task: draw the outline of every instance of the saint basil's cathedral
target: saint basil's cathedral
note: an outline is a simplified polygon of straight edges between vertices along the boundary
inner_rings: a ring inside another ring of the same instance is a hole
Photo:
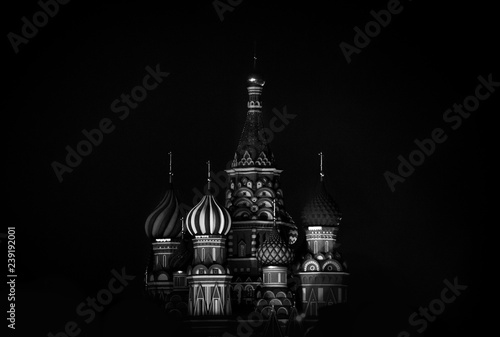
[[[265,82],[259,75],[253,74],[247,80],[248,98],[246,119],[230,168],[226,169],[228,185],[224,197],[224,204],[219,203],[210,191],[210,162],[208,162],[208,192],[184,217],[172,183],[172,153],[170,153],[170,170],[168,187],[162,199],[146,220],[145,229],[152,246],[151,253],[145,275],[146,291],[153,297],[160,301],[168,313],[183,320],[195,336],[219,336],[234,333],[247,336],[303,336],[307,328],[317,322],[321,308],[347,302],[348,269],[338,250],[337,235],[342,216],[324,183],[323,156],[320,152],[320,172],[315,193],[302,210],[301,222],[298,226],[286,210],[280,178],[282,170],[275,167],[273,154],[263,135],[262,93]]]

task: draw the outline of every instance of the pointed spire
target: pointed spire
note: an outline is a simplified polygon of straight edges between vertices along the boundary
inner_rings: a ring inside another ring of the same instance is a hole
[[[303,333],[303,329],[302,322],[303,316],[298,314],[298,312],[294,304],[293,303],[286,327],[286,336],[289,337],[300,337],[304,335]]]
[[[283,337],[283,332],[282,334],[281,328],[276,316],[276,312],[274,309],[274,304],[273,306],[268,321],[263,334],[264,337]]]
[[[211,185],[210,187],[211,180],[210,171],[211,173],[210,168],[210,160],[209,160],[206,162],[207,166],[207,193],[210,194],[211,194],[210,189]]]
[[[270,148],[267,140],[268,136],[264,127],[262,113],[263,106],[261,97],[265,81],[260,75],[256,73],[257,61],[256,52],[254,48],[254,72],[248,77],[247,82],[248,97],[247,108],[247,115],[231,167],[273,167],[274,163],[274,156]]]
[[[254,49],[253,64],[253,72],[256,72],[257,57],[256,54],[256,41],[254,41]]]
[[[173,154],[171,150],[168,154],[169,154],[169,184],[172,184],[173,177],[172,164],[172,158]]]
[[[324,154],[321,152],[317,154],[320,156],[320,181],[323,181],[324,176],[323,169],[323,158]]]

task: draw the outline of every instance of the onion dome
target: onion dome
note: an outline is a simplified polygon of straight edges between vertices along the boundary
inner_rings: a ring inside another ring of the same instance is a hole
[[[316,194],[313,198],[311,198],[302,211],[302,220],[304,226],[339,226],[342,216],[342,215],[332,197],[327,191],[324,182],[320,182],[320,185]]]
[[[146,234],[150,239],[169,238],[175,238],[179,236],[181,232],[180,211],[179,203],[171,184],[169,184],[168,188],[160,202],[146,220],[145,225]]]
[[[227,235],[231,227],[231,218],[229,212],[223,207],[219,206],[213,195],[208,194],[202,197],[200,202],[189,211],[186,218],[186,225],[187,229],[191,235]]]
[[[318,155],[320,156],[320,183],[315,196],[307,203],[302,212],[302,220],[304,226],[338,226],[342,218],[342,215],[333,199],[326,189],[324,181],[323,164],[323,159],[324,155],[321,151]]]
[[[259,248],[257,252],[257,258],[263,266],[287,266],[293,259],[294,255],[292,250],[281,238],[279,234],[276,229],[276,226],[274,226],[272,232],[262,244]]]

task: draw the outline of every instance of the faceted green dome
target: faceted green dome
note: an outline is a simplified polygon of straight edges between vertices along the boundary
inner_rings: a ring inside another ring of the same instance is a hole
[[[332,197],[327,191],[323,182],[321,182],[316,195],[307,203],[302,212],[302,220],[304,226],[338,226],[342,218],[342,215]]]

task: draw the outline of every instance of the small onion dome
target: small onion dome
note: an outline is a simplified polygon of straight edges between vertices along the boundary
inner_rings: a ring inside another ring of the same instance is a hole
[[[248,80],[247,80],[249,85],[255,85],[255,84],[260,86],[264,86],[265,82],[261,76],[260,75],[253,73],[255,74],[251,74],[248,78]]]
[[[181,231],[180,213],[180,209],[178,201],[173,189],[170,185],[164,196],[158,205],[148,217],[145,223],[146,234],[150,239],[167,238],[174,238],[178,237]]]
[[[260,246],[257,252],[257,258],[263,266],[287,266],[293,259],[294,255],[292,250],[288,246],[281,238],[275,227],[274,226],[271,233],[268,237]]]
[[[231,227],[231,218],[229,213],[225,208],[220,206],[212,195],[208,194],[203,197],[200,202],[189,211],[186,218],[186,225],[187,229],[191,235],[226,235],[229,231]]]
[[[323,182],[321,182],[318,193],[307,203],[302,212],[302,220],[304,226],[339,226],[342,216],[342,215],[332,197],[327,191]]]

